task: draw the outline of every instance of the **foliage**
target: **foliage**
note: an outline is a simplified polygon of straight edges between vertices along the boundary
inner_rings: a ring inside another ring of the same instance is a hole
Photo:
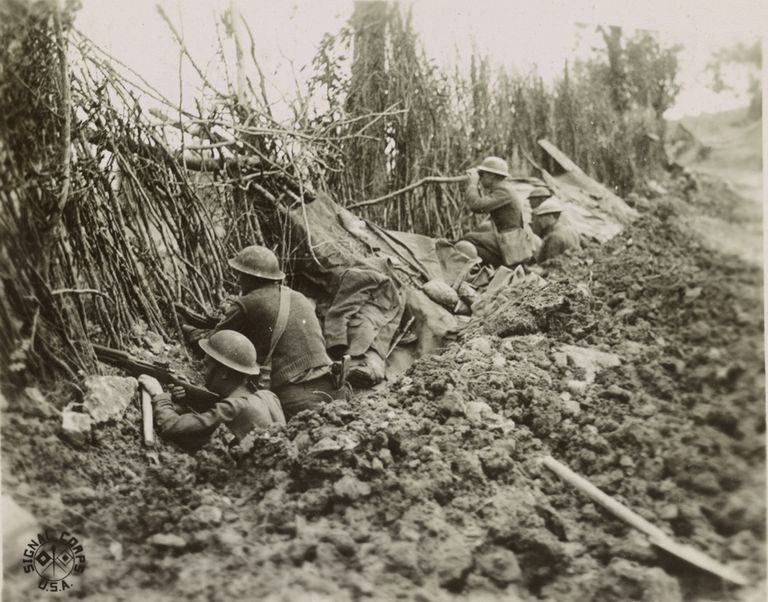
[[[627,40],[625,48],[627,71],[627,84],[630,96],[635,107],[649,107],[653,109],[657,117],[661,118],[665,111],[671,107],[680,89],[680,85],[676,78],[679,66],[677,56],[682,46],[663,47],[651,32],[641,30]]]
[[[280,248],[284,258],[295,256],[286,207],[304,202],[316,157],[311,139],[324,133],[287,131],[275,126],[267,113],[243,104],[243,95],[232,90],[219,93],[211,109],[187,114],[151,89],[120,76],[101,51],[68,27],[67,13],[57,14],[56,4],[19,4],[0,27],[5,42],[0,49],[0,254],[2,265],[0,276],[0,363],[11,381],[22,383],[27,376],[59,375],[76,387],[81,373],[96,368],[90,340],[123,346],[146,326],[165,337],[179,329],[172,303],[179,301],[205,311],[219,306],[229,284],[225,259],[247,244],[266,243]],[[157,111],[147,113],[136,99],[143,92],[175,110],[173,119]]]
[[[755,118],[762,114],[762,45],[759,38],[750,43],[739,42],[732,46],[721,48],[713,53],[707,65],[707,69],[711,77],[711,87],[716,92],[730,90],[739,93],[746,93],[751,97],[750,112],[750,117]],[[733,74],[740,74],[745,75],[746,87]]]
[[[340,36],[326,36],[314,64],[313,93],[327,86],[328,109],[321,121],[377,115],[382,118],[368,138],[349,137],[350,128],[338,128],[339,143],[333,160],[337,168],[323,183],[336,199],[351,203],[382,195],[427,176],[457,174],[491,154],[506,157],[519,173],[525,174],[532,164],[520,161],[525,156],[539,166],[548,162],[536,141],[546,137],[572,157],[587,172],[623,193],[632,189],[647,174],[664,163],[661,146],[653,141],[663,138],[663,113],[670,107],[680,89],[676,79],[679,47],[665,47],[649,32],[639,31],[628,37],[618,26],[602,30],[607,47],[588,59],[565,65],[562,76],[550,86],[534,71],[521,75],[495,66],[475,49],[469,59],[469,72],[443,73],[425,57],[411,24],[409,11],[385,2],[357,3],[363,7]],[[473,219],[460,201],[460,184],[418,188],[388,203],[364,208],[365,215],[389,227],[457,238]],[[345,71],[334,60],[338,55],[354,55],[352,67]]]
[[[388,3],[363,3],[357,18],[335,36],[325,36],[313,65],[314,75],[307,90],[297,90],[292,124],[279,124],[273,119],[254,52],[248,69],[234,14],[223,20],[225,34],[238,48],[234,66],[226,66],[228,89],[218,90],[206,80],[195,113],[186,112],[117,64],[69,26],[71,5],[59,14],[54,3],[7,0],[0,28],[5,43],[0,48],[0,289],[0,359],[14,380],[22,380],[25,367],[37,375],[58,374],[76,386],[80,373],[96,367],[89,340],[124,345],[141,322],[164,336],[179,330],[172,304],[179,300],[200,310],[215,309],[231,289],[224,260],[242,246],[260,242],[275,248],[288,269],[315,258],[304,205],[322,190],[343,204],[404,187],[424,176],[459,174],[489,154],[505,156],[517,173],[527,173],[534,165],[551,168],[536,141],[548,137],[593,176],[625,192],[657,165],[646,134],[659,127],[659,115],[676,94],[674,49],[663,49],[646,33],[624,41],[621,32],[610,34],[617,81],[603,55],[564,66],[562,78],[548,86],[536,72],[517,74],[495,67],[489,59],[474,50],[468,73],[442,71],[424,55],[407,9]],[[363,215],[386,227],[456,238],[473,225],[457,184],[419,187],[393,201],[366,207]],[[167,111],[145,110],[138,97],[150,97]],[[169,19],[164,15],[187,60],[196,66]],[[255,86],[247,73],[260,75]]]

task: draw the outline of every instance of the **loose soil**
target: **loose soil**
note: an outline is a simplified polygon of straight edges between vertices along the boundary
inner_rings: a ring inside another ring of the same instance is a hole
[[[2,426],[3,489],[47,525],[63,526],[85,540],[88,566],[75,594],[88,600],[403,600],[713,601],[761,599],[765,574],[765,444],[762,273],[759,267],[708,248],[680,217],[688,212],[713,212],[704,194],[684,194],[681,183],[664,182],[671,194],[650,201],[651,209],[614,241],[553,262],[545,289],[512,291],[505,305],[484,321],[473,321],[459,339],[434,356],[421,359],[401,377],[380,390],[298,415],[285,427],[258,434],[241,447],[229,451],[220,436],[192,457],[165,443],[151,453],[142,448],[140,409],[131,405],[122,421],[96,428],[94,442],[85,450],[74,449],[59,437],[59,419],[27,415],[10,394]],[[552,454],[674,537],[742,570],[755,585],[739,589],[649,546],[645,538],[567,486],[537,463],[543,454]],[[591,385],[578,385],[587,376],[558,351],[562,344],[594,347],[620,356],[621,365],[599,371]],[[26,574],[6,579],[6,600],[51,599]],[[178,535],[178,546],[158,546],[149,540],[155,533]],[[52,391],[47,398],[61,408]]]

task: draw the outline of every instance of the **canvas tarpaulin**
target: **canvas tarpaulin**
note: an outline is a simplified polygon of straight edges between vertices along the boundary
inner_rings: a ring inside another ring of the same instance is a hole
[[[329,344],[347,345],[349,351],[363,354],[365,346],[384,357],[391,345],[406,312],[416,319],[413,327],[418,339],[419,355],[430,351],[458,332],[458,323],[454,315],[427,298],[420,289],[421,285],[435,276],[442,277],[444,267],[440,257],[446,257],[445,265],[450,274],[456,262],[447,252],[436,253],[434,240],[424,236],[386,231],[369,222],[360,219],[323,194],[314,201],[291,211],[292,236],[306,247],[294,262],[294,269],[318,287],[318,294],[326,296],[318,304],[324,319]]]
[[[632,222],[638,215],[636,211],[628,205],[618,196],[583,172],[568,156],[546,139],[541,139],[538,143],[554,162],[557,167],[553,174],[537,165],[546,184],[564,204],[565,208],[563,214],[580,235],[601,243],[606,242],[621,232],[624,226]]]

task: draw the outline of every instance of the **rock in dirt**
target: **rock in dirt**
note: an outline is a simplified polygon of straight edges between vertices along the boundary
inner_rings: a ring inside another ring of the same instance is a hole
[[[747,530],[757,533],[763,532],[765,528],[765,517],[764,494],[756,491],[745,490],[736,495],[730,495],[725,504],[718,508],[715,514],[714,519],[720,530],[724,532],[737,532],[743,530]]]
[[[478,401],[469,401],[463,409],[466,416],[472,423],[484,423],[496,421],[501,418],[486,402]]]
[[[640,417],[646,418],[650,417],[654,415],[658,412],[658,408],[653,402],[647,402],[634,407],[633,410],[636,415]]]
[[[465,479],[469,479],[484,480],[485,477],[482,466],[477,454],[466,450],[458,450],[452,464],[454,471]]]
[[[227,527],[216,532],[215,537],[216,541],[223,547],[229,549],[236,548],[244,543],[244,537],[235,529],[231,527]]]
[[[514,464],[511,454],[514,450],[514,443],[506,441],[497,441],[490,447],[479,450],[477,454],[485,473],[492,478],[506,474]]]
[[[371,489],[370,485],[361,481],[355,477],[350,475],[345,475],[334,484],[333,488],[336,495],[346,500],[353,501],[371,494]]]
[[[612,399],[625,403],[631,401],[632,394],[628,391],[619,386],[614,384],[609,387],[604,391],[602,392],[601,396],[605,398]]]
[[[171,534],[165,534],[159,533],[152,536],[148,539],[148,543],[159,548],[176,549],[184,549],[187,545],[187,541],[183,538],[177,535]]]
[[[478,566],[483,574],[502,584],[506,584],[520,580],[522,575],[516,555],[510,550],[498,546],[494,546],[479,556],[477,562]]]
[[[707,495],[713,495],[721,491],[720,485],[714,473],[710,471],[702,471],[694,475],[690,480],[690,485],[694,490]]]
[[[679,509],[677,505],[673,504],[665,504],[660,510],[658,514],[659,518],[666,520],[672,520],[676,519],[679,515]]]
[[[162,353],[164,349],[164,342],[163,338],[159,334],[152,331],[147,331],[142,338],[142,341],[144,344],[153,354],[158,355]]]
[[[624,602],[629,599],[645,602],[679,602],[683,600],[678,581],[659,568],[643,566],[635,562],[623,559],[614,559],[608,567],[592,600],[603,602]]]
[[[618,355],[593,348],[570,345],[562,345],[560,351],[566,354],[572,365],[583,370],[585,380],[589,383],[594,382],[595,376],[601,369],[619,366],[621,361]]]
[[[111,556],[114,560],[118,561],[122,561],[123,557],[123,547],[121,543],[116,541],[112,541],[109,545],[108,549]]]
[[[46,418],[52,417],[59,413],[52,404],[45,397],[37,387],[27,387],[20,398],[21,410],[25,415]]]
[[[756,551],[759,549],[755,535],[749,531],[744,530],[736,534],[729,543],[728,550],[737,558],[748,558],[760,552]]]
[[[108,376],[89,376],[84,383],[86,391],[83,405],[86,412],[92,417],[95,424],[99,424],[111,420],[116,420],[121,417],[135,395],[138,387],[138,381],[132,377]]]
[[[451,388],[438,400],[438,406],[443,413],[449,416],[464,416],[467,411],[467,405],[463,399],[463,395]]]
[[[201,505],[192,512],[192,518],[198,523],[209,526],[218,526],[222,521],[223,514],[221,509],[215,506],[207,505]]]
[[[62,501],[68,504],[71,503],[87,503],[100,497],[97,491],[91,487],[85,486],[81,486],[70,490],[62,494]]]
[[[65,408],[62,414],[62,431],[63,437],[73,445],[77,447],[84,447],[90,441],[91,429],[93,422],[92,418],[88,415]]]
[[[488,357],[492,352],[492,347],[491,343],[489,339],[485,337],[477,337],[470,340],[467,345],[468,348],[478,352],[482,355]]]
[[[586,391],[589,383],[584,381],[576,380],[569,380],[566,385],[569,392],[575,396],[582,396]]]
[[[565,414],[569,415],[574,416],[578,415],[581,411],[581,407],[578,401],[570,399],[563,401],[563,410]]]
[[[441,544],[435,552],[435,562],[438,581],[442,587],[455,587],[461,584],[472,567],[473,561],[471,548],[463,538],[457,537],[451,537]]]
[[[332,454],[341,450],[342,448],[341,444],[329,437],[323,437],[309,449],[309,454],[319,456]]]
[[[625,537],[619,538],[617,542],[610,547],[610,554],[615,557],[647,564],[653,563],[657,555],[655,550],[648,540],[646,536],[635,530],[630,530]]]
[[[732,362],[726,366],[722,366],[716,370],[715,377],[718,383],[723,384],[734,384],[740,376],[744,373],[745,369],[743,362]]]

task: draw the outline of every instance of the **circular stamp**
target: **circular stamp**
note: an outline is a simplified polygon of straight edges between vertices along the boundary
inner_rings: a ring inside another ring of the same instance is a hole
[[[85,568],[86,561],[83,547],[78,538],[65,531],[50,531],[46,530],[28,543],[22,555],[22,565],[25,573],[34,573],[39,577],[38,588],[45,591],[63,591],[73,588],[73,578],[82,574]]]

